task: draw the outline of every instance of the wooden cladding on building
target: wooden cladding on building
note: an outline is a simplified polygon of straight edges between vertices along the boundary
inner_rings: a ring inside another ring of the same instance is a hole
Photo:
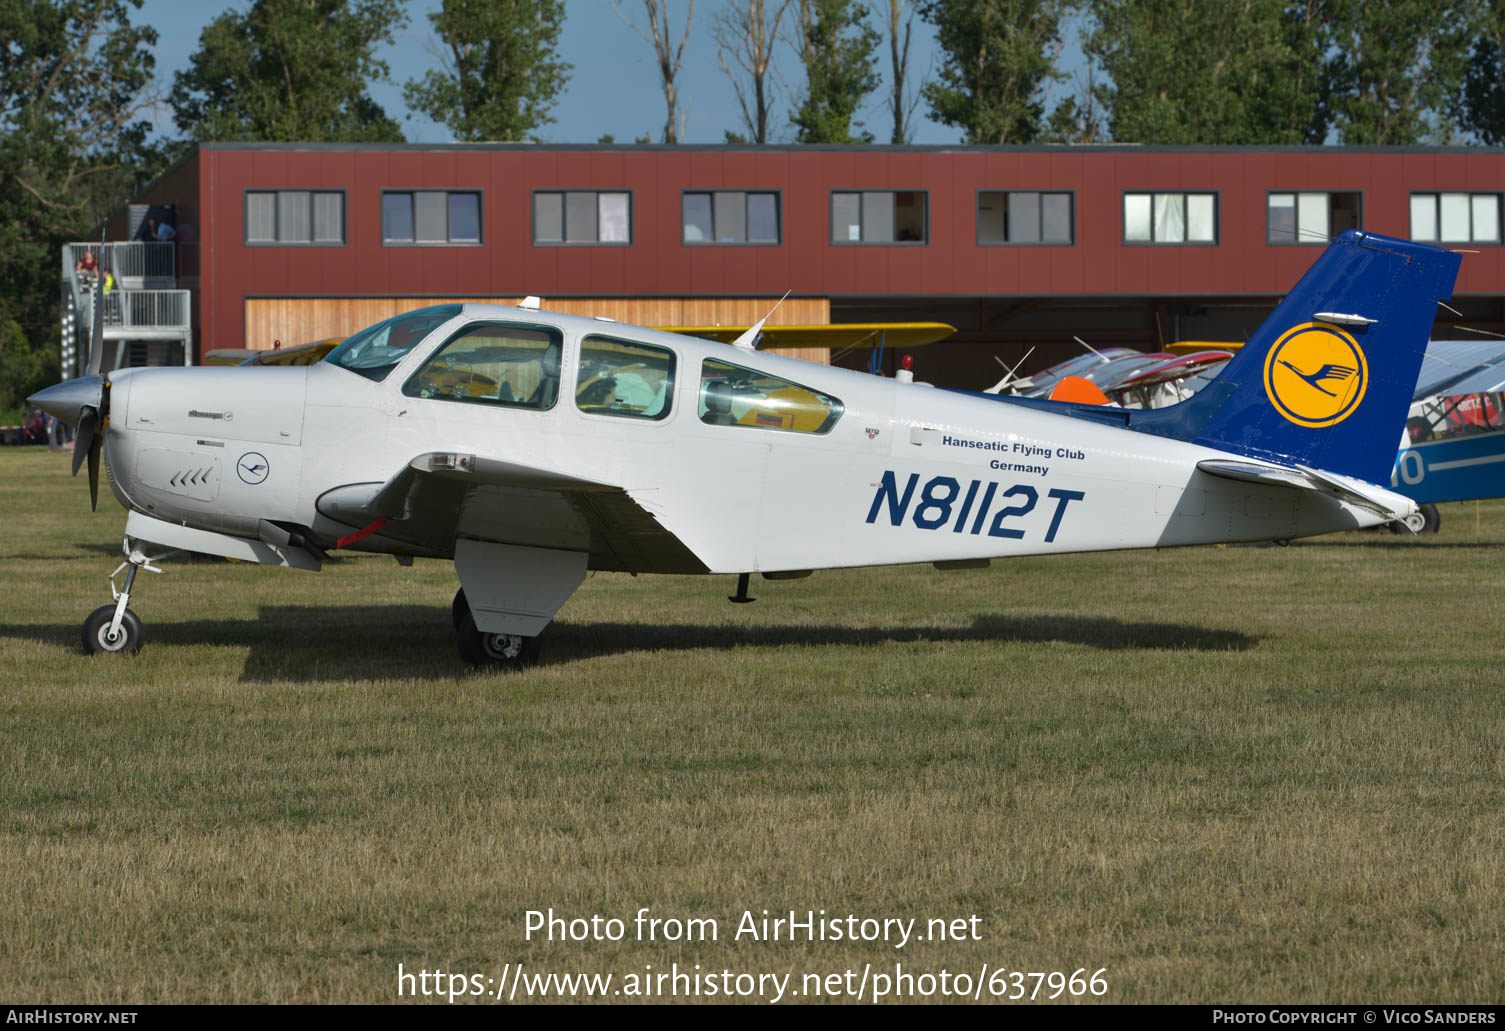
[[[484,303],[515,306],[521,297],[382,298],[283,298],[248,298],[245,302],[245,347],[254,350],[271,349],[279,341],[284,348],[331,337],[346,337],[372,324],[413,309],[442,303]],[[572,298],[543,301],[545,309],[567,314],[609,317],[619,322],[647,326],[747,326],[768,314],[775,300],[739,298]],[[791,298],[783,302],[769,319],[768,325],[828,324],[830,301],[823,298]],[[773,353],[829,364],[829,349],[768,349]]]

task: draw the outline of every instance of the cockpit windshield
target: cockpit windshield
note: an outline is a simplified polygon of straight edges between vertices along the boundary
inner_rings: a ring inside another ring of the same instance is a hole
[[[329,353],[324,360],[340,366],[374,381],[382,381],[410,352],[412,348],[437,328],[460,314],[463,306],[456,304],[425,307],[393,317],[361,331],[350,337]]]

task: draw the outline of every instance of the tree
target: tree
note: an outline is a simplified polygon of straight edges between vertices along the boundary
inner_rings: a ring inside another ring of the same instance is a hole
[[[617,0],[611,0],[613,10],[654,48],[667,107],[667,115],[663,137],[663,143],[674,144],[679,142],[677,77],[693,20],[694,0],[689,1],[684,29],[676,46],[672,37],[672,27],[669,21],[668,0],[643,0],[648,18],[649,27],[646,31],[624,13]]]
[[[1497,146],[1505,141],[1505,7],[1492,4],[1487,14],[1481,19],[1480,32],[1470,53],[1462,85],[1453,102],[1453,115],[1459,125],[1487,145]]]
[[[713,37],[721,67],[732,83],[744,125],[752,143],[767,144],[771,93],[768,75],[781,22],[791,0],[731,0],[716,16],[713,22]]]
[[[908,92],[909,61],[913,22],[917,10],[906,0],[888,0],[888,34],[891,81],[887,105],[892,117],[891,144],[900,145],[909,143],[912,133],[912,116],[919,97],[911,99]]]
[[[1483,5],[1476,0],[1398,0],[1366,4],[1358,0],[1330,0],[1333,43],[1337,56],[1332,63],[1333,119],[1342,142],[1351,145],[1413,145],[1428,138],[1437,117],[1449,107],[1465,83],[1471,44],[1482,26]]]
[[[1060,26],[1067,0],[932,0],[921,5],[921,16],[935,27],[937,44],[946,58],[936,81],[926,84],[922,91],[934,119],[963,129],[967,143],[1029,143],[1041,134],[1046,88],[1061,75],[1054,69],[1060,42]]]
[[[876,50],[882,38],[866,21],[868,10],[857,0],[800,0],[798,50],[806,72],[807,86],[805,97],[792,116],[800,143],[869,143],[874,140],[871,132],[857,132],[862,126],[852,120],[866,97],[879,85]]]
[[[204,140],[307,141],[401,141],[401,129],[368,94],[369,84],[388,78],[388,65],[374,56],[378,44],[394,42],[394,31],[407,22],[402,9],[384,0],[256,0],[246,12],[227,11],[205,27],[188,69],[175,74],[173,104],[176,124],[185,134]]]
[[[1098,143],[1107,140],[1107,127],[1104,120],[1097,62],[1089,55],[1085,72],[1079,75],[1075,91],[1056,105],[1047,117],[1042,139],[1046,142],[1084,144]]]
[[[131,25],[130,16],[140,0],[3,0],[0,9],[0,105],[0,410],[16,408],[26,395],[58,378],[58,263],[62,243],[87,238],[104,217],[126,200],[139,175],[159,171],[145,140],[151,125],[142,116],[155,99],[150,90],[156,32],[149,27]]]
[[[1147,144],[1242,145],[1322,143],[1327,133],[1331,84],[1325,0],[1240,0],[1222,5],[1183,0],[1095,0],[1095,21],[1083,44],[1089,59],[1100,63],[1110,82],[1095,85],[1094,97],[1106,110],[1114,140]]]
[[[447,126],[461,141],[520,141],[542,125],[554,121],[548,110],[566,82],[571,66],[559,58],[557,48],[565,13],[563,0],[444,0],[442,8],[429,16],[442,47],[442,69],[430,69],[422,78],[407,81],[403,95],[410,107]]]

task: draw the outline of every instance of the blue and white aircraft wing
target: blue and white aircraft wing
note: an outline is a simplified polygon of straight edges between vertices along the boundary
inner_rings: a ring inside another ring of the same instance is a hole
[[[1505,381],[1505,340],[1471,341],[1430,341],[1425,354],[1413,399],[1418,400],[1440,394],[1454,395],[1497,391]]]

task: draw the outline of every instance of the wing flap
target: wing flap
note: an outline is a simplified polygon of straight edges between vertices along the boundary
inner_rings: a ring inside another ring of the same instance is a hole
[[[383,518],[380,537],[410,545],[428,554],[452,555],[456,539],[463,538],[526,546],[589,552],[592,569],[638,572],[702,573],[709,568],[624,488],[542,467],[470,454],[433,452],[417,456],[384,483],[353,484],[325,493],[316,505],[323,516],[357,528]]]

